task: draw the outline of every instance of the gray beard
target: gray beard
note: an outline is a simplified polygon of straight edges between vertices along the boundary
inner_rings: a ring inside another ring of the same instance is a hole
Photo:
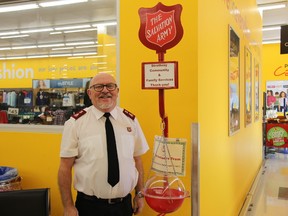
[[[108,104],[107,103],[101,104],[99,104],[99,108],[102,109],[109,109],[114,106],[114,103],[113,102]]]

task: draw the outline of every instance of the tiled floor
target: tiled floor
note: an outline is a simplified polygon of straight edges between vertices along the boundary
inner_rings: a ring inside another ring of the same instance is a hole
[[[252,204],[248,212],[247,216],[288,216],[288,155],[286,151],[284,153],[280,153],[268,154],[265,163],[262,176],[259,181],[258,186],[253,197]]]

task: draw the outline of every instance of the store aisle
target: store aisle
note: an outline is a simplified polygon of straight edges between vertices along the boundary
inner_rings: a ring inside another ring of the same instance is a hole
[[[266,159],[263,171],[262,178],[260,178],[258,186],[253,198],[252,204],[247,216],[288,216],[288,155],[286,151],[283,153],[279,153],[269,154]]]

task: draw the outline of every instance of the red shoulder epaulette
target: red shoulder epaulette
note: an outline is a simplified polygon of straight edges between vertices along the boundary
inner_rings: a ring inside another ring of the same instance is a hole
[[[85,114],[86,114],[86,112],[83,108],[83,110],[81,110],[73,115],[71,116],[76,120]]]
[[[124,114],[133,120],[134,120],[136,116],[127,110],[125,108],[123,111]]]

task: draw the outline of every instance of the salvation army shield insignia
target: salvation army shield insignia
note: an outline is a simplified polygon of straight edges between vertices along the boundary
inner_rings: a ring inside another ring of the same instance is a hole
[[[176,26],[174,16],[174,11],[166,12],[160,10],[155,13],[148,13],[146,14],[147,18],[147,20],[153,20],[155,16],[156,17],[160,17],[163,21],[159,23],[161,24],[155,26],[155,22],[151,21],[150,22],[146,22],[145,31],[145,36],[147,40],[148,41],[161,47],[170,42],[176,37]]]
[[[139,14],[141,23],[139,31],[139,39],[144,45],[150,49],[156,50],[157,53],[165,53],[167,49],[174,47],[182,39],[183,35],[183,29],[180,18],[182,7],[180,4],[175,5],[171,6],[166,6],[159,2],[157,5],[151,8],[140,8],[138,12]]]

